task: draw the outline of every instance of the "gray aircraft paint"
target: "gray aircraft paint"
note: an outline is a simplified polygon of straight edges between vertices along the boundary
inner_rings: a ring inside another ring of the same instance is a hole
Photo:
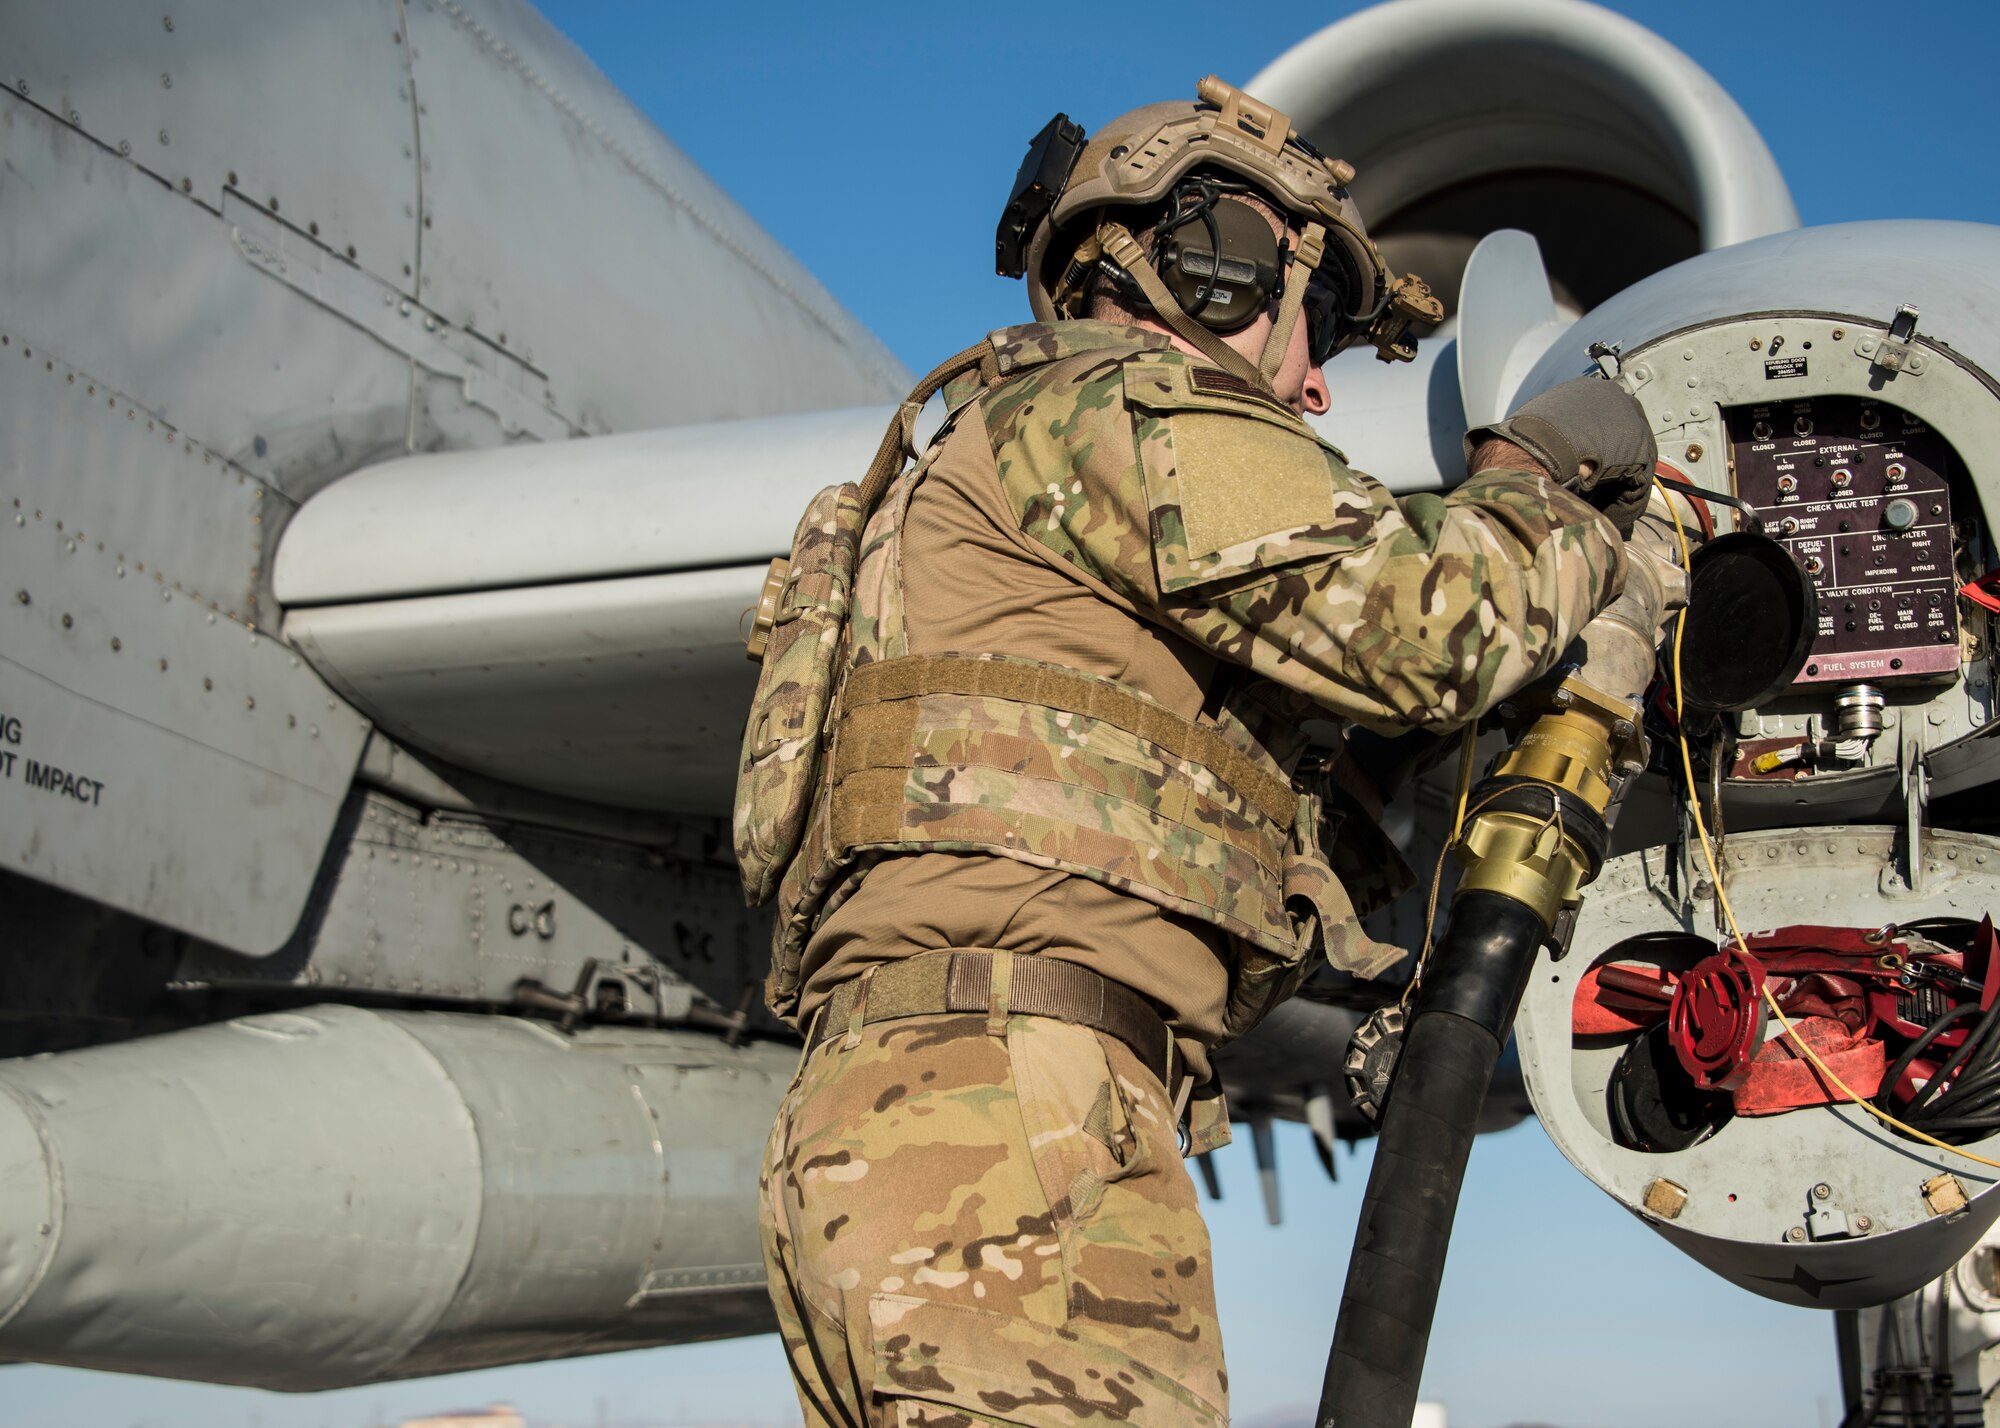
[[[410,453],[884,403],[902,394],[908,374],[529,8],[509,5],[196,4],[13,8],[0,18],[0,292],[0,763],[0,859],[89,901],[35,905],[67,937],[17,953],[54,961],[99,944],[102,903],[194,936],[143,948],[179,946],[187,983],[268,995],[409,996],[486,1011],[530,982],[665,1021],[738,1005],[760,958],[764,923],[742,910],[714,823],[666,822],[490,783],[383,744],[354,779],[370,725],[282,639],[272,554],[298,504],[359,469]],[[796,1051],[673,1029],[566,1033],[524,1021],[334,1006],[2,1067],[0,1354],[296,1388],[750,1331],[768,1323],[753,1239],[755,1154]],[[425,529],[418,565],[455,540],[448,519]],[[561,709],[516,718],[545,743]]]
[[[0,1062],[0,1335],[12,1357],[296,1390],[759,1331],[771,1327],[753,1216],[761,1135],[790,1076],[796,1051],[770,1042],[735,1048],[698,1033],[611,1029],[566,1034],[518,1019],[325,1007],[271,1014],[57,1057]]]
[[[907,377],[881,347],[527,7],[399,5],[96,6],[87,25],[60,7],[13,7],[1,22],[8,88],[0,103],[0,287],[8,296],[0,357],[0,510],[9,515],[5,712],[23,723],[19,755],[92,780],[93,797],[0,800],[3,865],[246,953],[270,952],[298,922],[367,726],[279,641],[271,552],[298,502],[358,468],[403,452],[892,400]],[[520,203],[524,174],[543,186],[534,203]]]
[[[420,1010],[289,1010],[0,1067],[0,1355],[298,1389],[744,1331],[765,1324],[750,1245],[755,1152],[794,1052],[771,1041],[731,1048],[716,1031],[755,972],[762,922],[733,904],[723,813],[748,666],[736,630],[807,489],[853,475],[908,374],[529,8],[497,0],[174,6],[172,16],[122,3],[0,16],[0,293],[0,752],[38,780],[0,791],[0,865],[81,895],[35,899],[38,965],[180,928],[168,962],[185,991],[273,1003],[407,998]],[[1427,192],[1555,160],[1648,190],[1696,251],[1796,224],[1781,178],[1741,112],[1687,59],[1631,23],[1557,0],[1501,8],[1436,0],[1369,11],[1304,43],[1256,81],[1312,130],[1337,124],[1357,142],[1362,203],[1421,204]],[[1566,270],[1537,275],[1533,247],[1461,233],[1462,311],[1411,367],[1336,362],[1337,441],[1404,490],[1443,479],[1467,405],[1534,388],[1600,333],[1578,323],[1539,358]],[[1941,292],[1990,248],[1887,224],[1824,249],[1747,246],[1699,258],[1728,300],[1644,285],[1596,313],[1635,316],[1627,342],[1786,301],[1886,322],[1875,283],[1919,250]],[[1455,82],[1446,143],[1351,124],[1329,100],[1351,55],[1461,65],[1469,37],[1504,48],[1582,106],[1552,131],[1506,123],[1506,94]],[[1298,1007],[1227,1075],[1247,1119],[1297,1113],[1331,1135],[1339,1017]],[[1909,704],[1909,724],[1967,733],[1986,706],[1960,693]],[[1984,741],[1962,738],[1929,761],[1937,777],[1985,781]],[[1945,391],[1936,418],[1983,430],[1993,415]],[[591,1026],[604,1006],[659,1025]],[[184,1310],[197,1300],[217,1328],[189,1334]],[[1881,768],[1855,779],[1881,816]]]

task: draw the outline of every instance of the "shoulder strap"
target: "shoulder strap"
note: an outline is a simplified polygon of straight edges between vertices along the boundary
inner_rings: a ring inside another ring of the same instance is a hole
[[[1317,223],[1307,223],[1286,269],[1284,291],[1276,321],[1265,345],[1260,371],[1267,389],[1273,384],[1287,354],[1293,330],[1300,317],[1303,302],[1313,271],[1319,267],[1325,252],[1325,228]]]
[[[1158,276],[1134,235],[1121,224],[1108,222],[1100,226],[1095,235],[1106,254],[1132,278],[1153,310],[1152,314],[1182,338],[1234,376],[1258,388],[1269,387],[1261,369],[1230,347],[1214,332],[1200,325],[1183,311]]]
[[[926,403],[953,378],[976,367],[997,371],[990,339],[985,339],[945,360],[924,377],[899,406],[885,433],[860,487],[863,520],[872,512],[913,451],[914,422]]]

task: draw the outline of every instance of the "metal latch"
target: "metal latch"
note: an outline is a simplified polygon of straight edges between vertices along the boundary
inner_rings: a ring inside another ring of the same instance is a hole
[[[1899,777],[1905,804],[1905,881],[1910,893],[1921,893],[1923,889],[1922,829],[1930,788],[1922,726],[1912,719],[1899,719]]]
[[[1906,371],[1915,376],[1924,370],[1924,356],[1912,347],[1920,314],[1914,305],[1905,304],[1900,306],[1885,336],[1862,335],[1855,348],[1858,355],[1870,358],[1872,367],[1891,374]]]

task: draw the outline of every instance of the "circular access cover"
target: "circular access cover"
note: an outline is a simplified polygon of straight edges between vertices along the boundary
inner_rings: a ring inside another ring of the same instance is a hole
[[[1777,696],[1795,680],[1809,652],[1814,630],[1814,593],[1810,578],[1781,543],[1761,535],[1735,531],[1710,541],[1692,556],[1688,606],[1676,619],[1686,624],[1681,636],[1681,670],[1684,703],[1690,708],[1721,712],[1752,708]],[[1674,633],[1670,627],[1665,649],[1670,667]]]

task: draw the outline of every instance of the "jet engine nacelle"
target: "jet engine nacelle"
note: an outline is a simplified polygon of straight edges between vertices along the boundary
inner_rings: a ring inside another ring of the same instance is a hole
[[[1729,95],[1687,56],[1642,26],[1580,0],[1528,0],[1502,6],[1479,0],[1425,0],[1364,10],[1298,43],[1249,81],[1249,91],[1287,114],[1313,143],[1357,167],[1351,191],[1393,269],[1420,274],[1446,304],[1446,322],[1420,347],[1414,367],[1387,367],[1362,350],[1345,354],[1328,369],[1334,405],[1321,430],[1357,464],[1398,491],[1454,484],[1463,475],[1459,439],[1466,426],[1496,417],[1490,347],[1466,351],[1464,315],[1492,302],[1511,305],[1510,269],[1478,275],[1471,256],[1488,235],[1511,229],[1533,237],[1546,267],[1550,319],[1572,319],[1649,275],[1707,250],[1797,228],[1799,219],[1787,186],[1761,136]],[[1517,382],[1524,365],[1504,370]]]
[[[1423,4],[1374,7],[1328,27],[1291,48],[1250,81],[1249,91],[1286,113],[1316,145],[1356,166],[1352,191],[1394,270],[1420,272],[1451,308],[1466,264],[1480,238],[1503,227],[1528,231],[1540,242],[1558,298],[1575,313],[1588,309],[1652,273],[1699,252],[1798,227],[1798,216],[1785,181],[1757,130],[1717,82],[1674,46],[1632,21],[1578,0],[1526,0],[1500,7],[1481,0],[1427,0]]]

